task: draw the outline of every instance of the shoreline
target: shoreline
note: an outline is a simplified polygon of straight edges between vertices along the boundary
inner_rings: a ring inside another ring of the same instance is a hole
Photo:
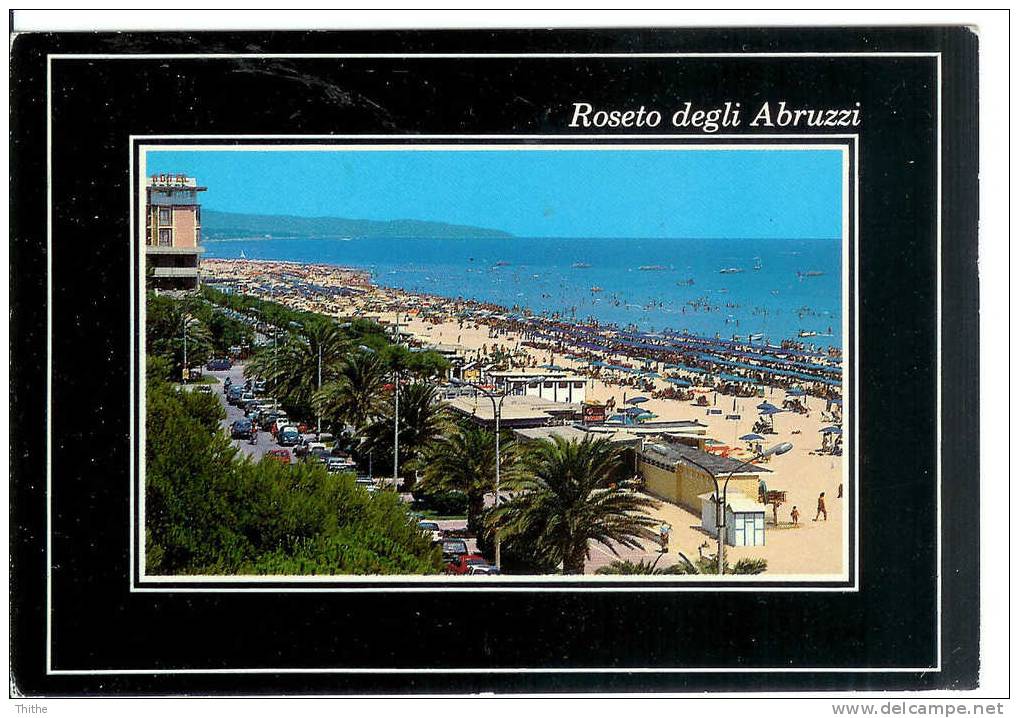
[[[294,303],[295,307],[343,318],[373,318],[385,324],[409,322],[413,316],[435,326],[455,319],[461,327],[465,321],[492,327],[493,336],[515,335],[514,351],[523,346],[567,359],[590,362],[597,374],[614,372],[652,380],[669,374],[674,386],[692,385],[706,375],[716,379],[711,385],[721,385],[737,396],[745,396],[751,387],[803,389],[804,395],[841,403],[843,378],[841,350],[818,348],[790,338],[778,344],[753,343],[755,334],[741,341],[668,330],[652,333],[611,323],[565,318],[559,313],[536,313],[530,309],[390,287],[374,283],[371,270],[321,263],[312,264],[286,260],[208,259],[202,261],[210,284],[234,284],[259,297]],[[340,297],[349,300],[349,293],[360,293],[364,302],[339,302]]]

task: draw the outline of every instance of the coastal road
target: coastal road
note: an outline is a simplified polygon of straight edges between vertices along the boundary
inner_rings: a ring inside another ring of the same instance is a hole
[[[206,370],[206,374],[216,377],[219,381],[213,387],[214,392],[226,410],[227,417],[221,424],[225,432],[229,435],[231,425],[238,420],[247,420],[241,408],[229,404],[226,400],[224,389],[224,381],[228,376],[233,384],[244,384],[244,363],[235,363],[231,369],[226,371],[212,371]],[[268,450],[281,448],[276,443],[271,433],[267,431],[258,431],[257,444],[253,445],[247,440],[233,440],[233,444],[238,447],[242,455],[251,457],[253,461],[259,461]]]

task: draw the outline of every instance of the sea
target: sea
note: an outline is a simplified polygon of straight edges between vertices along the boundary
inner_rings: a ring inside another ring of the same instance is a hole
[[[842,245],[838,239],[790,239],[472,238],[314,238],[207,239],[205,258],[274,260],[347,266],[371,271],[374,284],[453,298],[463,298],[575,320],[590,319],[645,331],[685,331],[702,336],[762,340],[773,344],[789,338],[819,347],[842,346]],[[815,333],[801,338],[801,332]]]

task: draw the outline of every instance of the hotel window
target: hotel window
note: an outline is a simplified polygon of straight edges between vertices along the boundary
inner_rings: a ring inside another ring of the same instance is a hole
[[[160,225],[165,226],[171,224],[171,212],[170,208],[159,208],[158,213],[158,221]]]
[[[158,245],[167,247],[172,246],[172,230],[168,229],[159,229],[158,238]]]
[[[200,207],[195,206],[195,221],[196,225],[200,225],[201,221],[201,212]]]

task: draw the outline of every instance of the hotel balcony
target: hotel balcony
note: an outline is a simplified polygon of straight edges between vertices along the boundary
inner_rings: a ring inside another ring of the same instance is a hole
[[[199,267],[173,267],[153,266],[149,268],[153,278],[197,278],[199,275]]]
[[[146,245],[145,250],[147,255],[176,255],[199,254],[206,252],[204,247],[184,247],[168,246]]]

